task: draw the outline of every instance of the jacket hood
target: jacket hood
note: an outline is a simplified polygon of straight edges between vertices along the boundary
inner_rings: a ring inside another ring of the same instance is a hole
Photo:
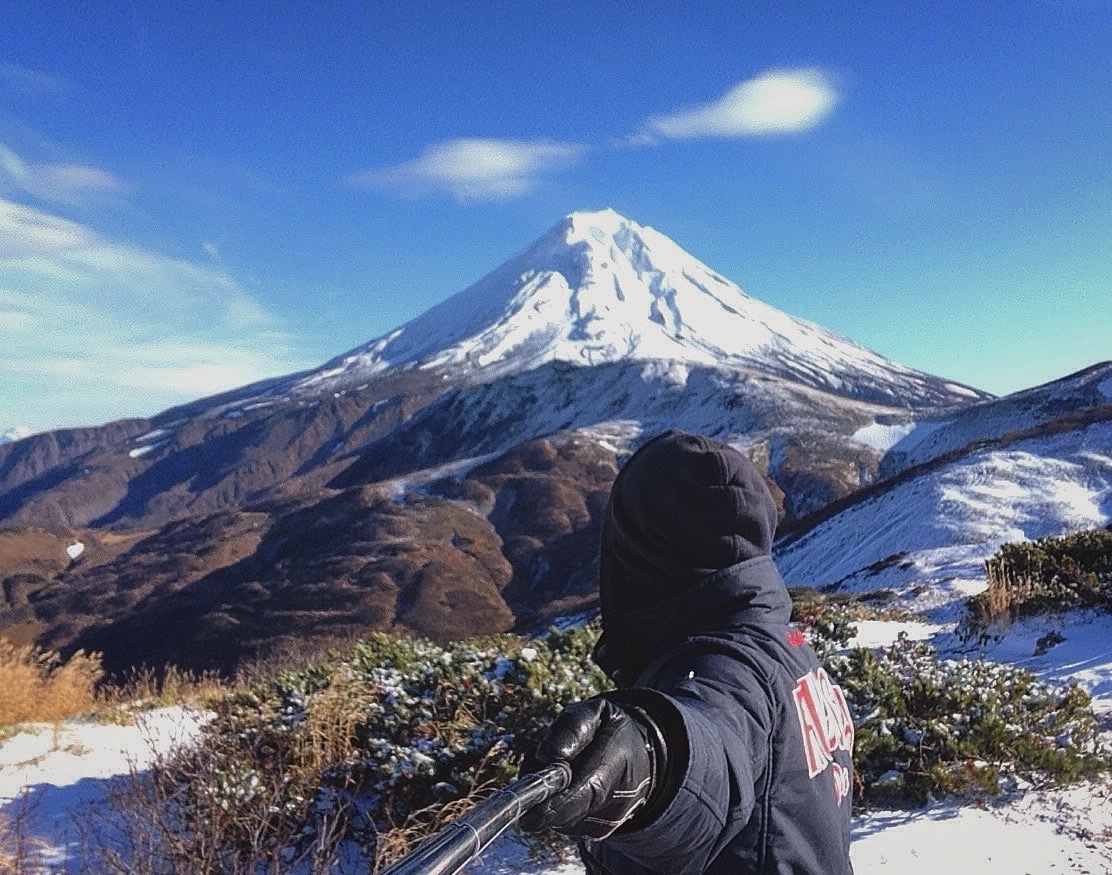
[[[671,430],[650,440],[629,459],[614,482],[602,528],[600,551],[600,599],[604,631],[597,657],[628,673],[649,652],[684,633],[698,617],[718,617],[786,606],[790,615],[790,600],[769,556],[777,519],[776,505],[762,476],[745,457],[728,445],[697,435]],[[762,557],[768,561],[747,565]]]
[[[620,592],[610,594],[603,602],[603,631],[594,650],[593,659],[618,686],[631,686],[645,668],[668,644],[689,636],[736,630],[746,625],[761,624],[787,625],[790,621],[792,606],[791,598],[771,557],[764,555],[723,569],[653,605],[637,608],[628,607]]]

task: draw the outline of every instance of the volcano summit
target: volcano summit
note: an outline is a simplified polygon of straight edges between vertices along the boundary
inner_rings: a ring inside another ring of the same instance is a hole
[[[586,367],[630,361],[670,361],[696,367],[729,368],[764,373],[850,396],[919,404],[952,403],[983,398],[983,394],[895,364],[816,325],[792,317],[753,298],[660,233],[607,210],[571,214],[532,245],[471,286],[394,331],[331,361],[299,385],[370,375],[394,368],[444,369],[481,375],[482,379],[529,370],[554,361]]]

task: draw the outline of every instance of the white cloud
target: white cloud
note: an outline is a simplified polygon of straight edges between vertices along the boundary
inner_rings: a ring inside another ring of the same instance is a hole
[[[799,133],[815,127],[827,118],[838,102],[839,96],[833,84],[825,74],[814,68],[770,71],[736,85],[717,101],[668,114],[651,117],[643,130],[630,141],[644,144],[655,139],[691,139],[715,137],[748,137],[775,134]]]
[[[36,163],[27,161],[0,142],[0,192],[7,190],[54,202],[73,204],[84,204],[91,196],[123,192],[128,188],[122,181],[108,171],[88,165],[72,163]]]
[[[96,236],[91,230],[82,225],[0,198],[0,259],[6,258],[42,255],[89,246],[95,242]]]
[[[258,299],[219,266],[175,258],[110,240],[81,225],[0,198],[0,398],[4,399],[2,415],[10,421],[25,422],[37,430],[67,425],[91,424],[125,416],[151,415],[175,404],[307,367],[292,351],[292,340]]]
[[[0,309],[0,330],[8,330],[12,331],[21,330],[28,328],[34,323],[35,317],[30,313],[18,310],[4,310]]]
[[[467,138],[427,146],[416,160],[390,167],[367,171],[350,177],[349,182],[355,186],[392,189],[411,195],[423,194],[433,190],[445,190],[462,200],[493,200],[517,197],[529,193],[543,174],[563,169],[575,163],[588,149],[585,145],[545,140],[505,140],[482,138]]]
[[[121,181],[107,171],[86,165],[68,164],[40,164],[34,166],[35,184],[45,191],[54,192],[63,192],[68,195],[86,192],[121,192],[125,187]]]

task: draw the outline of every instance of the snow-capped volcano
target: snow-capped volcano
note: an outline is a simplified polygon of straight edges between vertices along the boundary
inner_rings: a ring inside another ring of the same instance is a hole
[[[898,395],[902,403],[954,403],[986,395],[901,366],[809,322],[797,319],[753,298],[660,233],[608,210],[572,213],[524,251],[461,292],[390,333],[333,360],[300,380],[303,389],[346,377],[362,377],[392,368],[466,369],[487,379],[496,374],[525,371],[553,361],[589,366],[632,360],[661,360],[768,373],[841,394],[887,400]]]

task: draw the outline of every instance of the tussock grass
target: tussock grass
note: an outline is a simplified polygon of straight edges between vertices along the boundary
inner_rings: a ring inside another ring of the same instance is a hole
[[[16,645],[0,637],[0,690],[4,690],[0,702],[0,729],[28,722],[55,722],[95,710],[97,706],[97,686],[104,675],[99,654],[88,655],[80,650],[64,663],[56,652],[42,650],[31,645]]]
[[[208,672],[198,674],[182,670],[174,666],[168,666],[159,671],[146,667],[133,669],[110,683],[101,685],[97,692],[98,698],[103,707],[113,708],[126,714],[134,710],[190,703],[208,707],[228,693],[230,687],[228,682],[216,673]]]
[[[194,674],[169,666],[160,671],[147,668],[136,669],[110,683],[106,681],[100,654],[79,651],[64,662],[58,653],[29,645],[17,645],[0,637],[0,734],[10,734],[14,727],[30,723],[55,723],[77,717],[87,717],[108,722],[128,720],[135,710],[187,703],[209,706],[228,693],[232,686],[213,673]]]
[[[1023,617],[1064,612],[1073,608],[1112,610],[1112,529],[1096,529],[1026,542],[1004,544],[996,554],[985,562],[987,590],[968,600],[969,617],[966,623],[966,634],[971,637],[984,634],[994,624],[1006,624]]]

